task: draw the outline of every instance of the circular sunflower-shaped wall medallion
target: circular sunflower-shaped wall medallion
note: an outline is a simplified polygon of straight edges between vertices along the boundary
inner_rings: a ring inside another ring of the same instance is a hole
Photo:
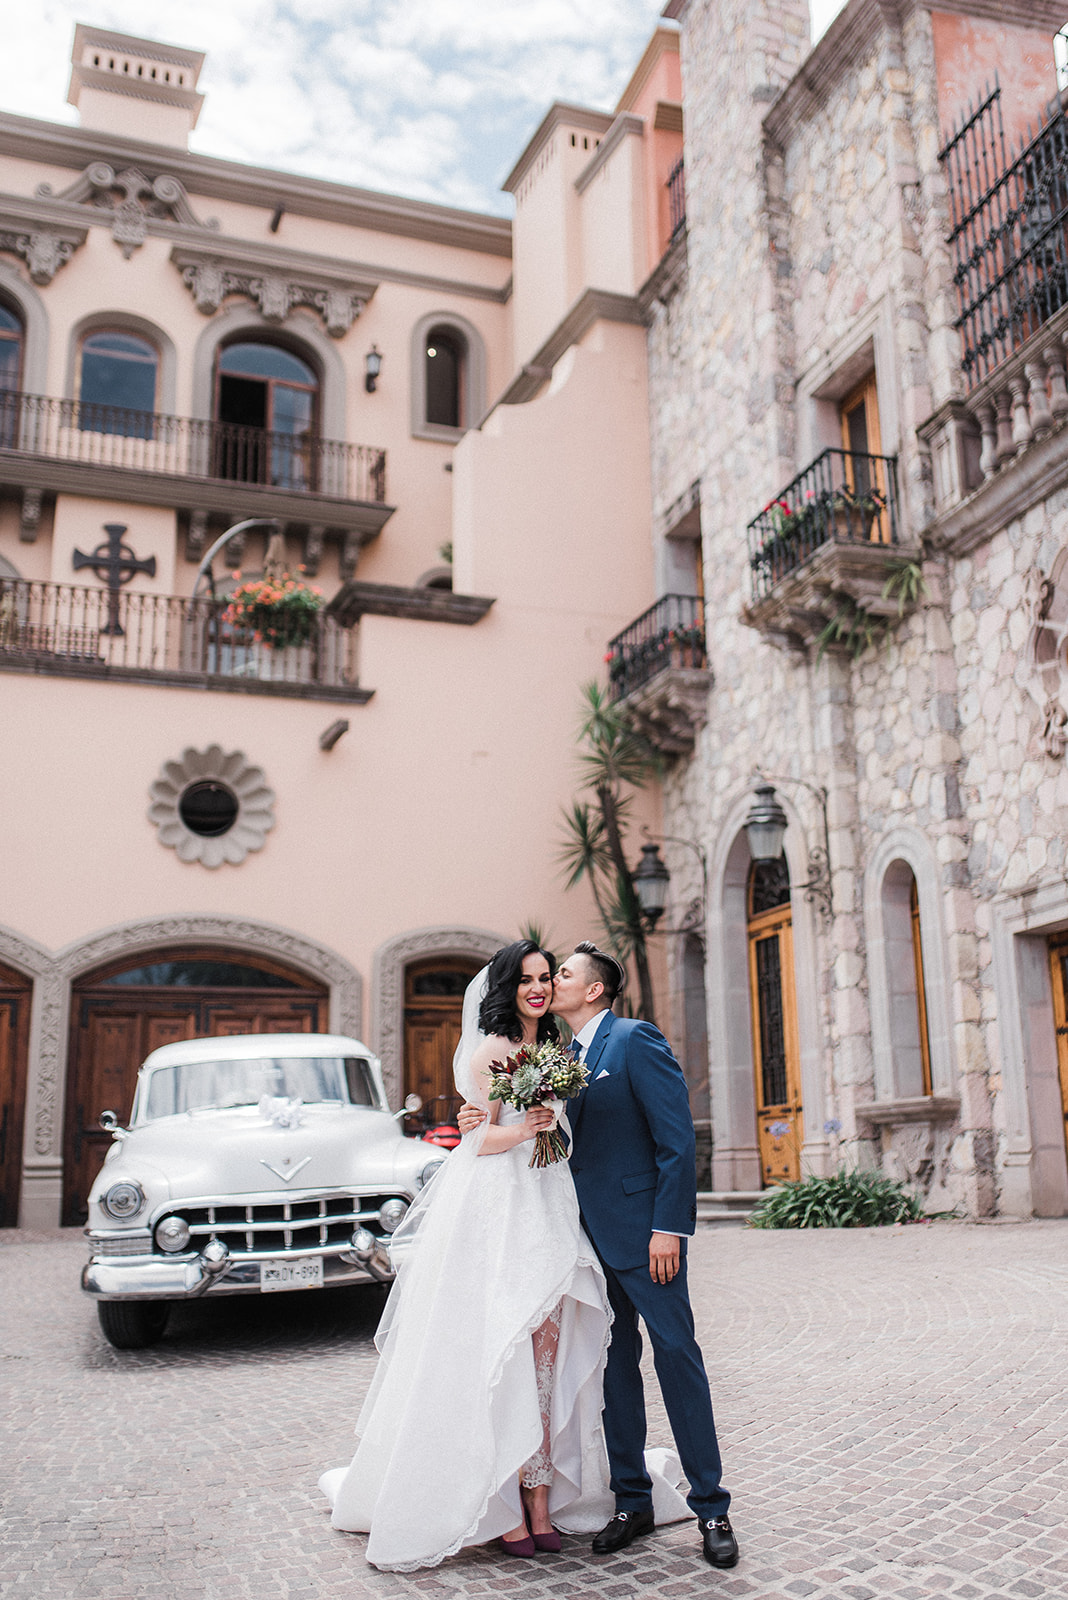
[[[184,862],[199,862],[213,869],[225,862],[239,865],[250,852],[261,849],[274,822],[274,793],[265,784],[263,769],[250,765],[242,751],[224,752],[217,744],[202,750],[187,748],[179,760],[166,762],[150,789],[149,819],[157,826],[160,844],[173,849]]]

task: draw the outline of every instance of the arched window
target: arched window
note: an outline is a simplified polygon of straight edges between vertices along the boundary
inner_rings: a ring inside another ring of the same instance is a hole
[[[11,448],[18,442],[19,403],[18,398],[21,381],[23,345],[23,323],[16,313],[0,302],[0,447]]]
[[[4,304],[0,303],[0,391],[17,391],[20,387],[24,333],[22,319]]]
[[[803,1119],[789,874],[785,856],[771,862],[753,862],[748,883],[748,928],[750,985],[755,1059],[757,1126],[763,1182],[768,1185],[800,1177]]]
[[[465,425],[465,393],[466,343],[457,330],[444,326],[437,326],[430,329],[426,337],[425,358],[426,405],[425,420],[428,425],[459,428]]]
[[[932,1081],[927,994],[924,968],[917,880],[909,864],[899,859],[890,865],[883,880],[882,905],[886,976],[888,986],[890,1041],[894,1072],[894,1097],[907,1099],[931,1095]]]
[[[314,489],[318,430],[319,378],[310,364],[283,346],[263,342],[241,341],[222,348],[216,366],[215,405],[214,475],[240,481],[265,483],[290,489]]]
[[[152,438],[159,362],[159,353],[149,341],[134,334],[116,330],[99,330],[85,336],[81,348],[79,382],[79,428],[83,431]]]

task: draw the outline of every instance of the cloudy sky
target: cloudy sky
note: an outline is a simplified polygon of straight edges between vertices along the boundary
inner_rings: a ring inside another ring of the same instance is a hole
[[[0,66],[0,110],[53,121],[77,120],[66,98],[74,24],[80,21],[208,52],[200,87],[208,97],[191,145],[202,152],[471,208],[510,214],[510,199],[498,187],[550,102],[559,98],[609,110],[621,92],[659,16],[664,0],[180,0],[32,0],[22,5],[18,28],[8,28]],[[845,0],[811,0],[814,31],[820,33]]]

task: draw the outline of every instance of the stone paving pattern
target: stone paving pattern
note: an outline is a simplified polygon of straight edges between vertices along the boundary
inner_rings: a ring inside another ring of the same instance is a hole
[[[757,1233],[736,1228],[702,1229],[692,1249],[695,1306],[713,1389],[743,1560],[733,1572],[716,1573],[700,1560],[693,1523],[662,1530],[618,1557],[594,1559],[585,1540],[566,1539],[563,1554],[519,1563],[479,1548],[424,1574],[381,1574],[365,1565],[362,1538],[332,1531],[315,1485],[319,1472],[350,1455],[353,1421],[374,1364],[372,1334],[383,1299],[378,1289],[231,1299],[180,1308],[162,1345],[145,1352],[114,1352],[99,1334],[94,1307],[77,1286],[84,1248],[79,1234],[0,1233],[0,1438],[4,1510],[0,1531],[0,1597],[11,1600],[78,1595],[79,1600],[357,1600],[362,1596],[522,1594],[528,1600],[579,1597],[720,1595],[735,1600],[854,1600],[1063,1596],[1068,1586],[1068,1464],[1064,1444],[1064,1351],[1068,1342],[1068,1221],[989,1225],[949,1223],[838,1233]],[[662,1410],[652,1405],[651,1441],[669,1442]]]

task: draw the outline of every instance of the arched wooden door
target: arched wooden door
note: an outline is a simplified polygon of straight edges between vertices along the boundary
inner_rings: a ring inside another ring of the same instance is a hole
[[[10,969],[0,966],[0,1228],[14,1228],[17,1223],[19,1199],[24,1112],[28,1063],[29,1014],[32,989],[31,981]]]
[[[138,1068],[152,1049],[188,1038],[260,1033],[327,1031],[327,990],[279,962],[238,952],[194,948],[145,954],[113,963],[75,984],[73,992],[65,1126],[63,1224],[78,1225],[87,1217],[86,1197],[111,1140],[97,1125],[101,1110],[112,1109],[122,1121],[130,1112]]]
[[[750,987],[753,1025],[758,1140],[763,1182],[768,1185],[799,1178],[803,1125],[789,877],[784,857],[777,861],[753,863],[748,884],[748,926]]]
[[[454,1091],[452,1072],[453,1056],[461,1033],[463,996],[468,984],[482,964],[474,960],[461,958],[429,958],[409,965],[405,973],[404,1052],[404,1093],[418,1093],[425,1103],[437,1102],[432,1111],[433,1120],[445,1120],[460,1105]]]

